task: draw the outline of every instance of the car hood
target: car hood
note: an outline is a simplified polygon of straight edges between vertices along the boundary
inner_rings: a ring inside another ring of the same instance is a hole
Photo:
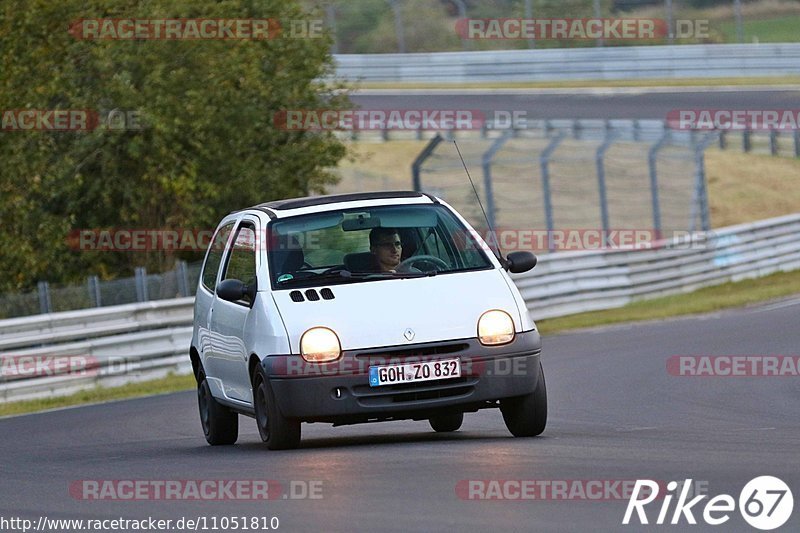
[[[521,331],[521,318],[511,291],[499,270],[491,270],[443,274],[430,277],[368,281],[327,286],[334,295],[334,299],[312,301],[305,297],[303,302],[294,302],[290,296],[291,290],[274,291],[273,295],[289,336],[292,353],[298,354],[300,337],[309,328],[317,326],[328,327],[337,333],[343,350],[414,344],[454,339],[473,338],[477,336],[477,322],[482,313],[492,309],[503,309],[512,317],[517,332]],[[326,286],[313,288],[317,293]],[[296,289],[305,293],[310,289]]]

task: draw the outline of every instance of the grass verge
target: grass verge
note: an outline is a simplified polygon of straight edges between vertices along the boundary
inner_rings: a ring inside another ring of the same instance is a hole
[[[705,288],[689,293],[639,301],[619,308],[585,313],[538,321],[537,325],[543,334],[561,332],[569,330],[621,323],[660,319],[671,317],[704,313],[744,306],[800,293],[800,270],[790,272],[778,273],[761,278],[751,279]]]
[[[196,386],[193,375],[177,375],[171,374],[163,378],[124,385],[116,387],[99,387],[78,392],[71,395],[5,403],[0,404],[0,416],[16,415],[91,403],[97,403],[115,400],[135,398],[164,393],[175,392],[192,389]]]

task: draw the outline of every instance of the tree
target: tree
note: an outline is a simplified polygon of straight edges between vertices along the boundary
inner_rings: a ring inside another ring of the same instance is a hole
[[[71,249],[67,239],[71,231],[89,228],[211,228],[227,212],[263,201],[324,191],[336,179],[330,170],[347,152],[332,133],[284,131],[272,120],[276,112],[288,109],[347,108],[347,96],[331,79],[330,38],[300,38],[289,35],[290,22],[323,18],[303,11],[297,1],[197,0],[150,1],[110,0],[7,0],[0,9],[0,111],[26,109],[92,109],[104,116],[110,109],[133,111],[142,129],[109,130],[102,127],[86,132],[0,131],[0,273],[0,291],[32,288],[38,280],[75,281],[92,272],[108,277],[130,274],[134,266],[147,266],[150,271],[170,268],[174,254],[82,252]],[[286,31],[269,40],[81,40],[67,32],[72,21],[87,17],[110,19],[277,19]]]

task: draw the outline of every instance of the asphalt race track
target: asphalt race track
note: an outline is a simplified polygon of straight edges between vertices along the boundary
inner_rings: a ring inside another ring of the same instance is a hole
[[[755,90],[743,88],[676,88],[635,88],[598,90],[588,89],[550,90],[546,89],[489,91],[473,90],[371,90],[355,93],[350,99],[363,109],[427,109],[497,111],[526,111],[526,119],[666,119],[668,111],[684,109],[723,109],[727,110],[768,109],[794,109],[800,97],[800,91],[796,88],[764,88]]]
[[[499,410],[467,415],[462,430],[450,435],[434,434],[425,422],[398,422],[334,428],[328,425],[305,425],[302,448],[287,452],[270,452],[261,445],[253,420],[242,417],[239,443],[232,447],[207,447],[201,432],[194,394],[188,392],[0,420],[2,461],[0,469],[0,516],[67,518],[164,518],[211,516],[279,517],[282,531],[414,530],[509,531],[753,531],[736,510],[724,526],[711,527],[702,523],[702,508],[694,513],[701,526],[621,526],[627,500],[493,501],[460,499],[455,490],[461,480],[682,480],[689,478],[706,483],[708,493],[738,495],[745,483],[758,475],[777,475],[793,489],[796,504],[800,495],[800,389],[797,377],[682,377],[669,375],[665,364],[669,355],[797,354],[800,343],[800,299],[698,317],[616,327],[545,337],[544,365],[549,390],[550,416],[547,431],[539,438],[515,439],[506,431]],[[85,501],[71,496],[69,486],[79,480],[204,480],[236,480],[265,479],[279,481],[284,489],[293,481],[322,481],[321,499],[278,499],[267,501]],[[780,530],[797,532],[800,515],[797,504],[791,520]],[[660,502],[648,507],[650,522],[655,520]]]

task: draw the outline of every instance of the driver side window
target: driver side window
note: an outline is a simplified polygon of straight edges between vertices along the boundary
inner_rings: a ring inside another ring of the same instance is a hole
[[[240,227],[236,234],[232,248],[228,258],[225,272],[223,276],[222,280],[235,279],[242,281],[247,285],[256,284],[256,238],[255,227],[250,223],[245,222]],[[249,296],[245,296],[244,302],[250,303]]]

